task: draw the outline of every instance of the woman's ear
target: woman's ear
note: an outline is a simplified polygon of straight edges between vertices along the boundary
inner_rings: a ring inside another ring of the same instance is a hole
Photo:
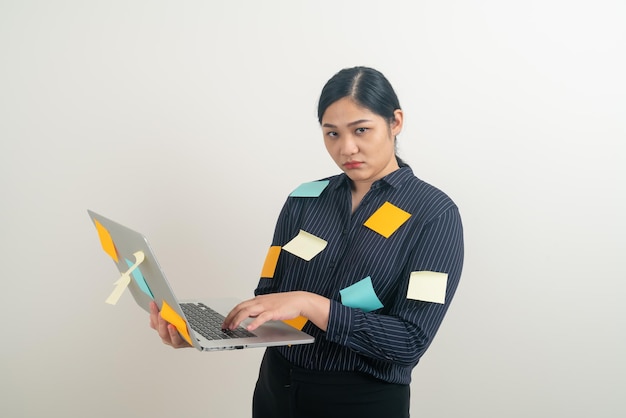
[[[394,118],[390,125],[392,136],[395,136],[394,137],[400,133],[402,129],[403,123],[403,111],[400,109],[396,109],[394,112]]]

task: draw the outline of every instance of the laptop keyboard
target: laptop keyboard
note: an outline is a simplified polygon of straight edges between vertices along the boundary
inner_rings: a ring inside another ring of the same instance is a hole
[[[218,340],[238,338],[256,337],[256,335],[248,331],[241,326],[233,330],[222,330],[222,325],[225,318],[220,314],[202,303],[181,303],[180,306],[188,320],[191,328],[209,340]]]

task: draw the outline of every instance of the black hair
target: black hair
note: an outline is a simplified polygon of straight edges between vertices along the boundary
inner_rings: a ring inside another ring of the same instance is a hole
[[[327,108],[335,102],[343,98],[348,97],[355,101],[359,106],[366,108],[391,123],[395,120],[395,111],[401,108],[398,98],[391,84],[381,72],[369,67],[358,66],[343,69],[328,80],[322,90],[318,104],[318,119],[320,124]],[[399,166],[407,166],[396,154]]]

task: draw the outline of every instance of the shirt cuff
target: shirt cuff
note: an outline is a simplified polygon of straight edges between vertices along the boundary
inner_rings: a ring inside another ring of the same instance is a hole
[[[352,334],[354,327],[354,310],[341,304],[337,301],[331,300],[328,324],[326,334],[327,341],[328,340],[345,346],[347,342]]]

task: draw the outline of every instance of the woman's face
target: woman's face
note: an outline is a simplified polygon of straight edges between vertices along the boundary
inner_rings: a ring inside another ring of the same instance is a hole
[[[358,105],[350,98],[346,97],[335,102],[328,107],[322,117],[322,127],[325,145],[329,154],[342,171],[346,173],[357,187],[361,184],[369,186],[374,182],[399,168],[395,156],[395,136],[400,133],[402,127],[403,115],[400,109],[395,111],[395,119],[390,123],[382,117],[365,108]]]

